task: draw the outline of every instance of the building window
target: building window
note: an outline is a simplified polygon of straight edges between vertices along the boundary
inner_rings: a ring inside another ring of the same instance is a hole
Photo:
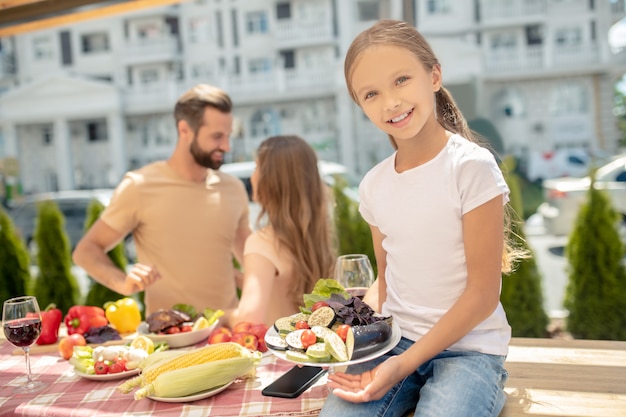
[[[61,56],[62,65],[67,66],[72,65],[73,60],[72,55],[71,39],[69,31],[61,31],[60,34]]]
[[[209,25],[207,17],[203,16],[204,17],[191,18],[188,25],[189,31],[189,43],[200,43],[209,41],[210,38],[209,33]]]
[[[231,13],[231,23],[233,42],[233,46],[236,46],[235,47],[239,45],[239,36],[238,23],[237,10],[232,8]]]
[[[216,29],[217,43],[219,47],[224,47],[223,26],[222,18],[222,14],[219,10],[215,12],[215,21]]]
[[[550,105],[550,113],[554,116],[565,116],[575,114],[586,114],[588,111],[588,105],[589,101],[586,90],[582,84],[571,82],[564,82],[557,86],[554,92],[551,96]]]
[[[378,0],[362,0],[357,3],[358,20],[363,22],[364,21],[370,21],[388,18],[390,14],[390,5],[388,0],[376,1]]]
[[[295,54],[294,50],[283,50],[285,51],[280,51],[280,54],[283,61],[283,68],[287,69],[294,68],[295,68],[296,64],[295,63]]]
[[[277,3],[276,6],[276,16],[277,20],[284,19],[290,19],[291,17],[291,4],[289,3]]]
[[[253,114],[251,120],[251,133],[253,137],[264,137],[278,135],[280,134],[280,119],[278,113],[272,109],[261,109]]]
[[[268,73],[272,70],[271,60],[268,58],[261,58],[255,59],[250,60],[248,64],[249,68],[249,72],[252,74],[264,73]]]
[[[44,126],[42,129],[42,141],[44,146],[48,146],[53,144],[53,142],[54,136],[52,127],[48,126]]]
[[[159,75],[158,70],[154,69],[146,69],[141,71],[140,70],[139,79],[141,84],[146,85],[157,83],[159,79]]]
[[[53,48],[51,39],[48,37],[38,37],[33,39],[33,48],[34,56],[35,60],[50,60],[53,56]]]
[[[526,26],[525,30],[526,34],[527,45],[541,45],[543,42],[543,28],[539,25],[532,25],[530,26]]]
[[[107,141],[108,136],[107,131],[107,126],[105,121],[98,121],[94,122],[89,122],[86,124],[87,132],[87,138],[89,142],[94,142]]]
[[[555,35],[555,42],[557,46],[568,47],[580,46],[582,42],[582,33],[581,28],[577,27],[572,27],[568,28],[561,28],[556,30]]]
[[[490,40],[490,46],[493,51],[510,50],[516,48],[516,37],[515,33],[509,33],[497,33],[492,36]]]
[[[109,41],[108,34],[103,32],[98,33],[84,34],[81,37],[82,52],[87,53],[93,53],[104,52],[109,50]]]
[[[246,13],[246,30],[248,34],[268,33],[268,21],[267,14],[263,11],[258,11],[256,12],[252,12]]]
[[[449,0],[428,0],[426,5],[428,14],[434,15],[437,14],[445,15],[450,13],[451,9]]]
[[[504,117],[505,118],[518,118],[526,116],[526,107],[524,98],[521,92],[516,88],[506,88],[496,94],[493,101],[496,119]]]

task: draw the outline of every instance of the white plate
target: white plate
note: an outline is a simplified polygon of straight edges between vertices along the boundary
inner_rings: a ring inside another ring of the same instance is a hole
[[[146,397],[156,401],[175,403],[188,402],[196,401],[207,398],[215,395],[223,391],[229,387],[234,381],[227,383],[227,384],[195,394],[183,397],[173,397],[175,398],[164,397],[148,396]]]
[[[153,342],[157,343],[166,342],[170,348],[176,348],[188,346],[196,344],[207,338],[220,321],[218,320],[209,327],[195,331],[161,335],[148,332],[148,324],[145,322],[141,322],[137,329],[138,334],[144,335],[150,338]]]
[[[83,378],[91,380],[103,381],[107,381],[121,379],[129,377],[134,376],[140,373],[140,368],[135,369],[118,373],[102,374],[88,374],[77,371],[79,370],[74,370],[77,375]]]
[[[392,325],[392,333],[390,338],[386,343],[382,344],[380,349],[360,358],[344,362],[304,362],[292,361],[286,357],[286,351],[273,349],[268,346],[268,350],[278,357],[284,360],[297,364],[307,366],[346,366],[365,362],[374,359],[383,355],[395,347],[401,339],[401,331],[397,323],[393,320]],[[280,337],[276,330],[272,325],[268,330],[265,337]]]

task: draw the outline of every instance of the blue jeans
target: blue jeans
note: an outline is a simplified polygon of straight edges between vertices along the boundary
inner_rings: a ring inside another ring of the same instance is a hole
[[[394,386],[382,399],[365,403],[350,403],[330,394],[321,412],[319,417],[401,417],[414,410],[414,417],[497,417],[504,405],[506,396],[503,390],[508,374],[504,368],[505,357],[469,351],[444,351],[423,364],[413,373]],[[410,340],[403,337],[396,347],[386,355],[368,362],[350,366],[346,372],[356,374],[374,367],[390,356],[402,354],[414,343]]]

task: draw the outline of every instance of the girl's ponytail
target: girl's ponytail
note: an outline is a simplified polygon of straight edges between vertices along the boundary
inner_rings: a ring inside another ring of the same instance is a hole
[[[447,130],[460,135],[471,141],[477,142],[477,139],[470,129],[463,115],[456,104],[452,96],[446,88],[442,85],[439,90],[435,93],[436,107],[435,111],[438,122]]]

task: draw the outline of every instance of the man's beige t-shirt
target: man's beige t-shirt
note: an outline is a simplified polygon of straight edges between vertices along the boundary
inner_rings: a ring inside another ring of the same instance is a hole
[[[243,183],[235,177],[218,171],[209,170],[205,183],[194,183],[180,177],[163,161],[158,161],[133,172],[128,172],[116,189],[109,205],[102,214],[101,219],[108,225],[117,231],[125,234],[132,231],[139,263],[157,266],[162,278],[145,291],[146,315],[160,308],[168,309],[177,303],[192,304],[199,312],[206,308],[223,309],[237,307],[237,299],[232,252],[237,230],[248,225],[248,198]]]

